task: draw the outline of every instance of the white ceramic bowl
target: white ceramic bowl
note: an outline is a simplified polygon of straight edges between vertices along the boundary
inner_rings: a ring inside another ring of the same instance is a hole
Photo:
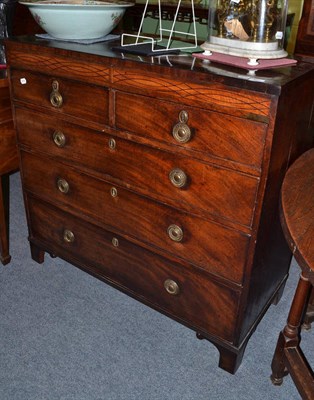
[[[118,24],[122,18],[126,9],[135,3],[123,1],[77,0],[23,0],[20,3],[27,6],[36,21],[41,27],[46,32],[53,37],[61,39],[93,39],[100,38],[110,33]]]

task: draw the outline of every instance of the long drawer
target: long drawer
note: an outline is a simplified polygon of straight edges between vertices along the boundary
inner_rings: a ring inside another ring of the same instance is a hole
[[[102,124],[108,125],[109,115],[109,90],[103,87],[86,84],[62,78],[55,78],[51,76],[34,73],[24,70],[22,71],[13,69],[11,72],[12,94],[14,100],[21,100],[37,106],[42,106],[47,108],[48,112],[53,110],[61,114],[70,115],[82,119],[88,120]]]
[[[183,105],[167,101],[157,100],[143,96],[116,91],[115,96],[115,123],[117,128],[165,142],[171,144],[213,156],[260,168],[262,160],[266,134],[267,124],[254,122],[246,119]],[[130,119],[130,114],[137,117]]]
[[[70,215],[28,196],[28,203],[31,226],[30,239],[50,248],[52,252],[78,265],[100,277],[108,280],[139,299],[198,330],[205,330],[228,341],[232,341],[239,302],[240,293],[210,280],[202,274],[175,263],[170,263],[165,259],[140,247],[134,245],[122,238]]]
[[[24,152],[21,152],[24,185],[26,189],[48,200],[68,209],[74,209],[78,212],[100,222],[110,229],[125,234],[171,253],[177,257],[184,259],[202,268],[207,271],[238,283],[242,282],[249,240],[249,236],[199,217],[182,212],[154,201],[108,182],[91,177],[60,163]]]
[[[16,109],[16,118],[18,125],[18,134],[20,142],[33,149],[59,157],[70,163],[74,161],[109,176],[116,182],[147,196],[159,200],[177,208],[206,215],[213,215],[246,226],[251,227],[259,179],[245,174],[219,167],[171,152],[167,152],[154,148],[95,131],[85,130],[63,122],[56,123],[53,118],[45,117],[46,123],[41,115],[29,113],[21,109]],[[64,138],[64,145],[58,146],[53,140],[55,132],[60,130]],[[38,139],[34,141],[35,135]]]

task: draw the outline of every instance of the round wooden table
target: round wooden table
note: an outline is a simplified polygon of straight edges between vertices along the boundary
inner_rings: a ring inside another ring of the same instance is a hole
[[[308,304],[314,284],[314,147],[301,156],[289,169],[284,179],[281,192],[280,215],[283,231],[288,244],[301,270],[300,277],[290,310],[286,326],[280,334],[272,363],[272,374],[271,378],[274,384],[279,385],[283,382],[283,377],[289,373],[293,380],[302,398],[308,400],[314,400],[314,375],[300,347],[300,329],[304,313]]]

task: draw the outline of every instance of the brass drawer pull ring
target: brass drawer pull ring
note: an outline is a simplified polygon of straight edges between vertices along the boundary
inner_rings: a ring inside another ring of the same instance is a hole
[[[173,128],[172,134],[174,138],[178,143],[182,143],[183,144],[188,142],[191,138],[191,130],[187,124],[181,123],[177,123]]]
[[[59,85],[58,81],[54,80],[52,83],[52,91],[50,95],[50,102],[52,106],[56,108],[60,108],[61,107],[63,103],[63,99],[62,96],[59,91]]]
[[[180,289],[177,283],[174,281],[170,279],[168,279],[164,282],[164,286],[167,292],[172,295],[178,295],[180,293]]]
[[[69,184],[65,179],[59,178],[57,181],[57,185],[58,189],[61,193],[66,194],[68,193],[70,188],[69,185]]]
[[[60,148],[62,148],[64,147],[66,143],[66,139],[64,133],[60,131],[55,131],[53,134],[53,140],[56,146]]]
[[[186,143],[191,139],[192,133],[190,128],[187,124],[188,118],[188,112],[184,110],[181,110],[179,114],[179,121],[173,128],[172,134],[174,138],[177,142],[182,144]]]
[[[173,224],[168,227],[167,232],[170,239],[176,242],[181,242],[183,238],[183,230],[177,225]]]
[[[178,168],[174,168],[169,174],[169,178],[171,182],[175,187],[179,188],[183,188],[187,183],[187,177],[186,173],[182,170]]]
[[[72,231],[68,230],[69,229],[66,229],[63,234],[63,238],[66,243],[73,243],[75,239],[75,237]]]

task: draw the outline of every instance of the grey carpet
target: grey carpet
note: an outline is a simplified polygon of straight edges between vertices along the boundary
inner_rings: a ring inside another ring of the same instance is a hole
[[[289,278],[281,303],[271,307],[249,342],[242,364],[234,376],[218,368],[218,351],[210,342],[197,340],[194,332],[161,315],[58,258],[47,256],[43,265],[36,264],[30,257],[19,174],[11,176],[11,264],[0,268],[0,400],[190,400],[236,399],[241,400],[294,400],[300,398],[289,376],[281,387],[274,387],[270,381],[270,365],[278,334],[284,325],[297,279],[298,268],[293,261]],[[303,348],[310,360],[314,360],[313,343],[313,333],[303,333]]]

